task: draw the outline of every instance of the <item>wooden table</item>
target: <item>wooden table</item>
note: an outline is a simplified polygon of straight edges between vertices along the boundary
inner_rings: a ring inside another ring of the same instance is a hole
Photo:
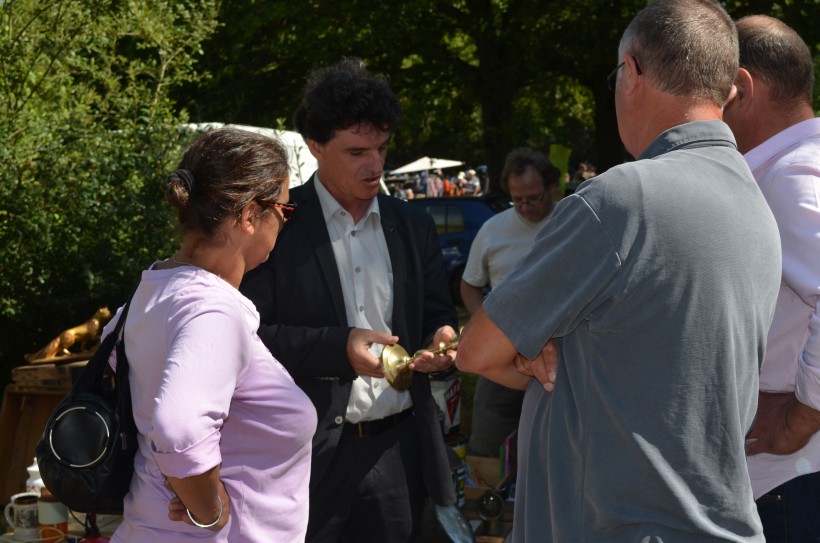
[[[35,454],[35,447],[41,436],[50,415],[66,394],[67,388],[25,387],[15,384],[6,385],[0,410],[0,503],[5,503],[11,495],[25,490],[25,484],[28,477],[27,468],[31,464]]]

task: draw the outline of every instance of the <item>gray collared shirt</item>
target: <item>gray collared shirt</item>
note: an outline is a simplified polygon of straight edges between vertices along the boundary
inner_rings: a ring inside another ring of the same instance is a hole
[[[548,393],[534,380],[526,392],[519,429],[519,464],[513,541],[583,541],[590,542],[665,541],[686,542],[763,540],[746,467],[744,440],[755,416],[759,368],[780,282],[780,246],[777,225],[726,124],[716,120],[679,125],[658,136],[639,160],[617,166],[583,184],[577,192],[558,203],[527,256],[483,304],[488,316],[526,357],[534,358],[549,338],[558,337],[560,356],[554,393]]]

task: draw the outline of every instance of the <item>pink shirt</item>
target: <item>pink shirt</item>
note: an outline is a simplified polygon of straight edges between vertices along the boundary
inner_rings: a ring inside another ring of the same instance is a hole
[[[253,304],[237,290],[213,274],[194,266],[163,270],[146,270],[132,302],[125,326],[125,346],[130,365],[130,382],[135,421],[139,430],[139,451],[135,460],[135,474],[125,504],[124,519],[113,538],[113,542],[172,542],[189,541],[240,542],[304,541],[308,515],[308,489],[312,439],[317,423],[315,408],[280,363],[275,360],[256,334],[260,318]],[[231,500],[230,522],[219,533],[168,520],[168,503],[173,496],[164,483],[166,475],[182,478],[203,473],[217,464]]]
[[[781,285],[760,379],[760,390],[770,392],[794,392],[802,403],[820,411],[820,121],[819,117],[791,126],[747,153],[745,157],[777,221],[781,237],[783,261]],[[755,498],[798,476],[820,471],[820,432],[802,450],[790,455],[759,454],[747,458]]]

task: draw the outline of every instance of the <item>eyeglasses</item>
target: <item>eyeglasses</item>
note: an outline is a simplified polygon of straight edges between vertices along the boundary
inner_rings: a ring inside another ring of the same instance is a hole
[[[625,65],[625,61],[622,61],[606,78],[607,85],[610,91],[614,93],[615,89],[616,78],[618,70]],[[633,55],[633,59],[635,63],[637,75],[642,75],[642,72],[636,58]]]
[[[261,200],[257,200],[258,204],[270,207],[277,208],[281,211],[284,221],[287,222],[291,217],[293,213],[298,206],[295,202],[279,203],[281,202],[268,202]]]
[[[512,198],[513,205],[520,207],[526,205],[534,205],[538,204],[542,202],[547,191],[543,191],[542,193],[536,196],[531,196],[519,198]]]
[[[615,91],[615,81],[617,74],[618,70],[625,65],[625,61],[622,61],[606,78],[607,85],[610,91],[613,92]]]

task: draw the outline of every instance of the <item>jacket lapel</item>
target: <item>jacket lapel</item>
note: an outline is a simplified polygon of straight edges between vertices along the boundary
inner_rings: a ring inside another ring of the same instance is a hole
[[[316,191],[313,177],[307,183],[300,188],[301,196],[299,205],[305,207],[305,212],[303,216],[307,218],[305,225],[310,243],[316,253],[322,273],[331,295],[331,301],[339,323],[349,325],[344,304],[344,298],[338,269],[321,206]]]
[[[405,329],[404,320],[406,314],[404,290],[401,286],[405,284],[407,273],[407,267],[399,230],[398,226],[399,222],[392,203],[387,198],[379,195],[379,207],[381,218],[381,223],[389,254],[393,276],[393,283],[392,288],[394,295],[391,330],[394,335],[399,334]]]

